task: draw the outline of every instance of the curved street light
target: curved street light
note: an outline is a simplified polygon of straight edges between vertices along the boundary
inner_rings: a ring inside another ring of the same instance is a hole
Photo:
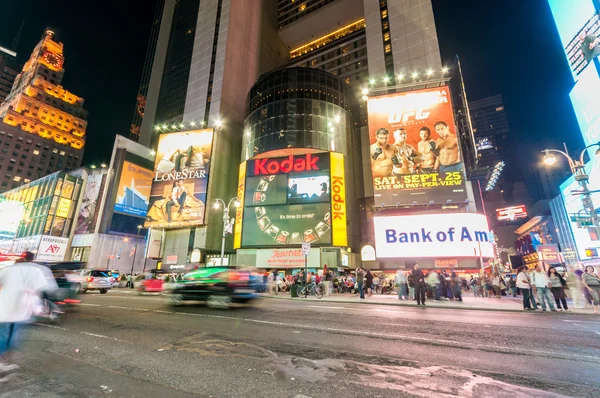
[[[231,233],[234,220],[234,217],[229,218],[229,209],[233,203],[235,208],[241,207],[241,203],[237,196],[230,199],[227,205],[221,198],[216,198],[213,207],[216,209],[222,208],[220,207],[223,206],[223,229],[221,251],[221,266],[223,266],[224,256],[224,252],[226,236]]]

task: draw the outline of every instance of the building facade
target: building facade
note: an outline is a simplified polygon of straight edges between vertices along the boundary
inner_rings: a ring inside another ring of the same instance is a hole
[[[445,102],[448,97],[448,69],[442,67],[431,2],[398,0],[327,0],[297,2],[266,0],[249,2],[240,0],[184,1],[165,0],[157,16],[161,22],[157,32],[153,30],[148,67],[140,92],[145,94],[144,113],[136,139],[140,143],[155,149],[160,136],[197,129],[215,129],[210,161],[211,175],[207,182],[206,211],[203,226],[165,228],[163,257],[189,258],[192,251],[201,250],[208,257],[219,254],[224,225],[221,210],[213,210],[211,205],[219,198],[225,202],[236,196],[235,180],[239,183],[240,157],[245,164],[258,159],[271,159],[272,151],[288,151],[293,157],[319,153],[322,158],[335,158],[337,153],[342,154],[348,172],[351,162],[354,187],[347,186],[345,193],[357,201],[352,217],[361,218],[360,222],[353,219],[347,234],[346,252],[359,253],[356,242],[372,242],[373,231],[367,215],[374,213],[373,199],[374,193],[366,102],[362,98],[366,89],[369,97],[389,93],[431,89]],[[452,203],[453,209],[475,209],[475,194],[469,182],[460,187],[461,203]],[[331,134],[331,127],[322,120],[333,117],[333,129],[338,128],[333,109],[339,109],[340,123],[346,131]],[[357,111],[350,111],[354,125],[350,126],[346,108],[351,102],[358,103]],[[226,253],[232,254],[232,236],[226,232]],[[430,210],[428,200],[419,204],[418,215]],[[448,198],[438,198],[435,208],[446,205]],[[340,252],[338,263],[353,261]],[[284,88],[283,75],[294,85]],[[266,91],[251,88],[267,84]]]
[[[10,92],[21,67],[16,60],[16,53],[6,48],[0,46],[0,104],[2,104]]]
[[[58,170],[68,170],[76,168],[81,164],[85,139],[87,111],[83,107],[83,99],[64,89],[60,84],[64,75],[63,44],[54,40],[54,32],[48,28],[21,72],[16,78],[10,93],[0,108],[0,129],[4,147],[0,156],[1,170],[4,177],[1,190],[6,190]]]
[[[81,178],[61,172],[57,172],[0,194],[0,217],[2,224],[0,235],[0,250],[6,253],[21,253],[25,251],[33,252],[38,260],[61,261],[66,258],[69,244],[75,230],[76,211],[78,207],[84,182]]]

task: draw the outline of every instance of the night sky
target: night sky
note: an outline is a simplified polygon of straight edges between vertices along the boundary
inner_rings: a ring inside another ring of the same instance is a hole
[[[546,0],[433,0],[435,16],[443,62],[450,65],[457,53],[461,58],[468,98],[473,100],[500,93],[503,97],[519,159],[524,165],[539,161],[541,148],[562,146],[564,140],[572,151],[582,147],[583,143],[568,96],[572,83],[570,74]],[[64,46],[66,74],[63,83],[65,88],[85,98],[85,108],[90,111],[84,165],[109,160],[115,134],[128,135],[143,67],[152,20],[155,12],[156,0],[106,0],[99,2],[86,1],[0,0],[0,45],[10,46],[22,22],[24,27],[17,49],[20,61],[25,61],[47,25],[55,27]]]

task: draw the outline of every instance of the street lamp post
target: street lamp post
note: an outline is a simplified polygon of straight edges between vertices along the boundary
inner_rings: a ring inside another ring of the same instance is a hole
[[[137,228],[138,231],[136,237],[136,242],[133,257],[131,268],[130,277],[131,275],[131,283],[130,288],[134,289],[134,280],[133,275],[135,260],[137,252],[139,240],[140,232],[141,227],[142,229],[142,225],[138,225]]]
[[[577,192],[582,195],[582,201],[584,209],[590,216],[593,225],[597,230],[600,226],[600,219],[594,207],[591,197],[592,191],[589,190],[588,185],[589,177],[585,169],[584,156],[588,148],[595,147],[599,147],[596,151],[596,156],[600,155],[600,142],[589,145],[582,150],[580,154],[579,160],[573,160],[566,151],[566,146],[564,151],[553,149],[546,149],[541,152],[545,153],[543,160],[545,164],[551,166],[555,164],[557,160],[556,156],[552,153],[558,153],[567,158],[571,172],[576,180],[582,188],[581,192]]]
[[[237,196],[230,199],[228,204],[226,205],[222,199],[218,198],[215,199],[214,208],[219,209],[223,205],[223,229],[221,249],[221,266],[223,266],[224,260],[224,256],[225,242],[227,234],[230,233],[234,219],[233,217],[229,218],[229,209],[233,203],[235,208],[242,206]]]

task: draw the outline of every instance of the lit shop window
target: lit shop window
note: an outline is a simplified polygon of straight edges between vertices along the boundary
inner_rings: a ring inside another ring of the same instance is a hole
[[[386,44],[385,49],[385,53],[390,53],[391,51],[391,46],[390,44]]]

